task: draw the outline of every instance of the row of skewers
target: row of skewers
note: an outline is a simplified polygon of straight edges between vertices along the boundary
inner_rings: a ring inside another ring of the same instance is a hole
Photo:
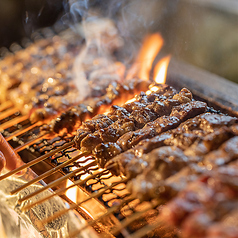
[[[236,237],[232,235],[237,233],[236,228],[231,224],[226,224],[225,219],[234,215],[232,211],[236,206],[237,192],[235,182],[238,151],[238,118],[212,112],[204,102],[192,100],[192,94],[186,89],[182,89],[178,94],[172,87],[165,85],[158,85],[156,90],[150,94],[140,93],[134,100],[121,106],[112,106],[108,114],[99,114],[89,120],[82,123],[73,141],[56,151],[53,151],[38,159],[42,160],[65,148],[73,146],[80,150],[81,154],[62,164],[60,164],[55,168],[60,169],[84,156],[92,156],[96,159],[88,166],[98,166],[116,175],[122,175],[126,178],[121,181],[127,183],[127,188],[134,197],[138,198],[142,201],[146,200],[151,201],[158,200],[157,205],[166,204],[162,209],[157,226],[164,221],[180,228],[184,237],[211,237],[215,237],[214,234],[224,234],[228,237]],[[205,217],[212,228],[198,229],[193,228],[201,217]],[[86,168],[81,168],[70,172],[61,179],[72,178]],[[205,201],[201,200],[199,191],[208,191],[209,198]],[[216,216],[215,211],[223,205],[223,201],[227,201],[228,205],[222,208],[223,213]],[[97,198],[110,188],[106,187],[98,193],[92,195]],[[63,211],[47,220],[48,222],[68,211]],[[36,194],[32,194],[19,200],[21,203]],[[47,174],[38,177],[38,181],[53,172],[48,170]],[[42,189],[51,187],[60,181],[56,181]],[[75,184],[82,185],[85,181],[77,180]],[[213,198],[213,206],[208,207],[208,203]],[[12,192],[17,193],[26,186]],[[191,202],[190,197],[185,194],[193,194]],[[27,209],[38,204],[30,204]],[[223,198],[220,200],[218,194],[222,194]],[[29,163],[26,168],[34,163]],[[111,188],[118,184],[112,184]],[[218,183],[220,187],[214,186]],[[73,205],[70,209],[76,208]],[[96,176],[100,173],[91,176]]]
[[[178,228],[183,237],[238,237],[236,218],[237,199],[238,118],[215,112],[203,102],[194,100],[190,91],[185,88],[178,93],[171,87],[167,85],[150,85],[150,92],[147,91],[150,83],[139,79],[125,81],[115,80],[109,80],[105,77],[101,87],[95,91],[95,84],[92,88],[92,93],[81,103],[75,99],[78,92],[73,83],[68,83],[73,79],[69,73],[73,66],[73,60],[79,49],[78,44],[74,41],[62,43],[60,38],[54,37],[51,42],[44,40],[33,46],[8,58],[1,62],[1,93],[2,111],[8,107],[5,102],[15,103],[16,107],[29,117],[32,123],[40,121],[41,126],[45,120],[53,119],[47,124],[41,127],[42,132],[58,132],[65,131],[76,135],[72,141],[0,177],[3,179],[50,157],[53,159],[57,153],[72,147],[77,148],[81,153],[63,163],[57,162],[56,167],[13,191],[13,195],[34,183],[62,169],[86,156],[94,159],[91,163],[73,170],[68,170],[65,176],[49,184],[45,187],[20,199],[19,203],[24,204],[28,199],[68,178],[75,181],[72,186],[82,185],[88,181],[109,171],[114,175],[124,177],[120,181],[105,187],[95,192],[87,199],[55,214],[42,222],[45,224],[82,204],[92,198],[98,198],[121,183],[125,183],[130,195],[118,205],[109,209],[107,213],[86,225],[78,231],[71,234],[72,237],[88,226],[108,215],[122,208],[124,204],[136,199],[152,202],[150,208],[159,207],[160,213],[156,222],[128,237],[139,237],[162,224]],[[111,233],[116,234],[125,226],[134,221],[144,213],[140,213],[126,219],[117,227]],[[53,196],[64,193],[69,187],[57,191],[53,194],[37,202],[23,206],[23,210],[27,210],[43,202]],[[92,166],[96,166],[102,170],[82,180],[79,175]],[[100,114],[113,103],[118,104],[121,99],[125,102],[136,94],[133,100],[119,106],[112,105],[107,113]],[[93,75],[100,69],[92,64],[89,70]],[[22,74],[12,75],[11,70]],[[69,78],[69,82],[64,84],[64,78]],[[95,53],[95,48],[91,47],[90,51]],[[29,77],[36,78],[29,83]],[[2,116],[7,116],[5,111]],[[13,134],[9,139],[17,135]]]

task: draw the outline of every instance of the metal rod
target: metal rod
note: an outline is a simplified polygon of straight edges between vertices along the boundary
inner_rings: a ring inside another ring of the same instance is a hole
[[[4,118],[8,117],[13,114],[20,111],[19,110],[17,107],[13,107],[15,108],[10,108],[0,114],[0,120],[4,119]]]
[[[70,142],[65,144],[54,150],[50,151],[50,152],[35,159],[31,161],[26,164],[22,165],[22,166],[15,169],[1,176],[0,177],[0,181],[4,179],[21,171],[38,163],[55,154],[60,151],[65,149],[73,145],[74,143],[74,141],[72,141]]]
[[[86,202],[93,198],[95,198],[99,197],[105,193],[108,190],[121,183],[127,182],[129,180],[127,179],[123,179],[120,181],[112,183],[110,186],[104,186],[106,187],[100,190],[102,191],[97,191],[92,193],[88,198],[78,203],[72,204],[71,204],[69,208],[65,209],[55,213],[55,214],[43,220],[42,223],[45,224],[52,221],[53,220],[63,215],[69,211],[74,209],[81,205],[81,204]]]
[[[141,211],[139,211],[135,213],[130,216],[125,218],[120,224],[120,225],[111,230],[111,234],[116,236],[117,235],[119,234],[121,230],[125,228],[134,221],[141,217],[142,216],[148,211],[156,207],[161,204],[161,201],[157,201],[159,200],[155,201],[155,203],[151,203],[148,208],[145,209]]]
[[[27,115],[22,115],[24,116],[19,116],[15,118],[14,118],[11,120],[4,123],[0,125],[0,131],[3,130],[4,130],[13,126],[28,119],[30,117]]]
[[[123,206],[128,203],[138,198],[134,197],[131,197],[127,199],[123,199],[120,204],[114,206],[109,208],[106,213],[103,214],[97,217],[93,220],[90,221],[79,229],[75,231],[70,233],[67,238],[72,238],[79,234],[81,232],[85,229],[89,227],[90,226],[94,225],[96,223],[100,220],[110,215],[118,210]]]
[[[40,120],[39,122],[36,123],[31,125],[32,126],[27,126],[26,128],[20,129],[12,133],[12,134],[5,138],[7,142],[8,141],[9,141],[13,138],[23,134],[28,131],[29,131],[34,128],[43,124]]]
[[[57,195],[60,195],[65,192],[69,189],[75,186],[78,186],[88,181],[89,180],[94,178],[108,171],[108,169],[106,169],[104,170],[99,172],[92,175],[88,177],[83,180],[74,181],[74,184],[73,184],[68,187],[64,188],[54,191],[54,193],[41,199],[34,203],[28,205],[22,208],[23,211],[28,210],[36,205],[37,205]],[[77,169],[64,177],[57,180],[58,181],[61,179],[63,180],[63,178],[67,177],[67,178],[72,176],[77,173],[94,165],[96,165],[96,163],[94,160],[93,162],[81,168]],[[58,184],[54,184],[55,182],[55,181],[51,183],[49,187],[45,186],[47,187],[41,188],[43,189],[39,192],[42,192],[44,188],[48,187],[47,188],[58,185],[59,182],[56,183]],[[20,203],[24,201],[26,197],[22,198],[24,199],[20,199],[19,198],[18,203]],[[27,196],[27,199],[31,197],[32,197],[30,193],[30,196]],[[37,190],[37,195],[39,190]],[[35,193],[34,195],[36,195]],[[68,176],[69,175],[71,176]]]
[[[29,186],[49,176],[68,165],[71,163],[75,162],[75,161],[84,156],[88,156],[88,153],[82,153],[72,158],[57,166],[51,169],[37,177],[33,179],[25,184],[14,190],[10,192],[11,195],[15,194]]]
[[[7,101],[3,102],[0,106],[0,112],[2,112],[4,110],[9,108],[13,106],[13,103],[10,101]]]
[[[35,138],[27,142],[22,145],[21,145],[14,149],[16,151],[14,152],[19,152],[30,146],[43,138],[49,134],[49,132],[47,132],[43,134],[38,136]]]
[[[90,163],[73,171],[70,173],[52,182],[38,190],[30,194],[23,198],[18,200],[18,203],[21,203],[28,199],[48,189],[58,185],[63,181],[86,169],[97,164],[94,160],[93,162]],[[30,207],[30,208],[36,205],[41,203],[47,199],[49,199],[54,196],[57,195],[62,194],[62,191],[66,191],[71,188],[75,186],[76,183],[75,183],[70,186],[66,188],[63,188],[58,191],[55,191],[55,193],[48,196],[40,200],[35,203],[30,204],[22,209],[25,210],[29,210],[28,207]],[[96,176],[99,174],[103,173],[101,172],[99,172],[99,173],[94,176]],[[83,182],[87,181],[87,177]],[[104,170],[103,172],[105,172]]]

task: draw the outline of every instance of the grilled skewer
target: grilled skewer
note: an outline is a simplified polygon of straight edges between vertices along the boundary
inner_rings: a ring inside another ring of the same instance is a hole
[[[48,153],[41,156],[29,162],[28,163],[21,166],[5,174],[0,176],[0,181],[15,174],[28,168],[38,163],[55,154],[58,152],[70,147],[75,143],[72,141],[70,142],[65,144],[61,146],[54,150],[53,150]]]
[[[129,149],[137,144],[142,140],[148,138],[148,139],[152,137],[156,136],[164,132],[172,129],[176,127],[184,121],[191,117],[195,116],[206,111],[206,104],[202,102],[196,101],[186,103],[182,104],[173,108],[169,116],[162,116],[155,120],[146,124],[142,129],[127,132],[122,136],[114,143],[102,143],[96,146],[94,150],[94,155],[98,160],[100,165],[103,167],[106,163],[108,161],[118,154]],[[113,148],[117,148],[117,152],[115,149]]]
[[[172,99],[166,99],[162,104],[158,101],[157,108],[152,104],[147,105],[149,106],[143,107],[145,105],[139,106],[138,110],[135,109],[130,113],[131,109],[128,110],[128,105],[123,106],[123,108],[126,108],[125,114],[113,123],[107,127],[103,129],[96,131],[93,133],[89,133],[85,137],[84,131],[78,130],[77,134],[75,138],[75,143],[76,147],[82,151],[87,151],[91,153],[94,148],[99,144],[103,142],[114,142],[120,137],[126,133],[143,127],[144,124],[148,122],[153,121],[162,114],[168,114],[171,112],[172,108],[183,103],[191,100],[191,94],[187,89],[182,89],[179,94],[174,95]],[[81,134],[83,134],[83,138],[82,140]]]
[[[183,190],[170,202],[161,210],[161,217],[167,221],[171,225],[175,225],[181,228],[181,232],[184,237],[207,237],[211,230],[209,228],[213,225],[217,225],[221,224],[221,220],[235,209],[236,209],[238,204],[237,197],[237,176],[238,178],[237,170],[237,166],[228,165],[213,172],[207,176],[204,176],[190,184],[187,188]],[[230,230],[228,229],[225,237],[236,237],[238,233],[237,227],[230,223]]]
[[[150,163],[145,170],[132,180],[128,184],[128,189],[134,194],[135,194],[143,200],[152,199],[154,195],[156,198],[157,196],[162,197],[162,193],[166,196],[175,193],[176,189],[184,186],[188,181],[192,180],[199,174],[204,173],[204,171],[211,171],[212,167],[210,166],[199,166],[195,163],[202,164],[206,164],[207,158],[210,158],[211,154],[219,154],[223,156],[214,158],[213,159],[214,170],[218,166],[224,165],[224,163],[230,163],[231,162],[238,157],[238,153],[237,149],[238,145],[238,136],[234,136],[225,142],[220,146],[218,150],[211,151],[211,152],[204,156],[199,156],[195,157],[189,156],[185,156],[184,152],[175,147],[162,147],[154,150],[144,158],[145,162],[143,163],[150,161]],[[227,152],[227,148],[230,148],[231,153]],[[178,173],[180,170],[184,170],[180,174]],[[224,160],[224,162],[220,163],[221,160]],[[178,180],[182,183],[179,185]],[[188,168],[184,168],[185,166],[189,166]],[[163,189],[159,189],[159,187],[163,187]]]
[[[120,107],[115,105],[111,107],[111,111],[106,115],[105,114],[101,115],[100,114],[88,121],[83,123],[81,127],[78,129],[77,134],[75,138],[75,143],[77,148],[81,149],[81,141],[88,135],[98,132],[111,126],[115,123],[119,124],[124,119],[133,126],[132,118],[129,118],[133,112],[133,110],[141,110],[147,106],[153,104],[153,101],[157,102],[165,100],[167,98],[172,98],[175,93],[174,89],[168,86],[160,85],[158,91],[150,95],[143,94],[143,93],[136,98],[136,101],[126,104]],[[165,93],[168,96],[164,96]]]
[[[42,127],[42,130],[49,130],[58,133],[63,130],[65,130],[70,133],[75,130],[75,127],[80,126],[86,118],[90,118],[105,111],[105,108],[112,104],[112,103],[116,104],[122,101],[126,101],[135,95],[141,93],[139,92],[144,91],[149,87],[149,82],[138,79],[134,80],[132,79],[122,83],[118,82],[114,82],[110,84],[107,88],[107,92],[100,97],[92,98],[87,99],[75,106],[64,112],[58,117],[52,120],[49,124]]]
[[[107,127],[111,124],[121,116],[128,112],[122,107],[113,107],[113,108],[112,112],[107,115],[101,114],[103,115],[98,115],[89,121],[83,123],[82,127],[81,127],[84,133],[84,135],[86,135],[90,132]],[[144,94],[142,94],[138,97],[138,101],[142,103],[143,102],[149,104],[151,99],[158,98],[158,100],[161,99],[161,95],[167,95],[167,97],[171,97],[175,94],[175,90],[174,89],[170,87],[165,85],[161,85],[159,88],[157,93],[152,94],[148,96]],[[25,166],[20,168],[19,170],[15,170],[7,174],[3,177],[0,177],[0,179],[6,178],[6,177],[18,172],[22,169],[24,169],[28,167],[43,160],[48,156],[46,155],[43,156],[33,161],[33,164],[31,163]],[[37,138],[32,141],[28,142],[28,144],[25,144],[17,148],[16,150],[19,151],[25,148],[40,138]],[[137,102],[133,102],[126,106],[131,107],[139,105],[145,105]],[[58,149],[57,150],[50,152],[49,155],[50,156],[56,153],[57,153]],[[166,96],[162,96],[163,99],[166,99]],[[69,145],[71,145],[75,142],[71,142],[71,144]]]
[[[205,181],[206,186],[211,187],[219,193],[221,188],[220,184],[228,185],[231,190],[237,190],[234,194],[225,188],[222,189],[228,197],[223,197],[223,201],[228,201],[231,205],[222,204],[218,195],[216,205],[213,204],[210,210],[217,215],[216,210],[220,211],[220,217],[224,217],[224,214],[229,213],[232,209],[237,207],[238,203],[236,195],[238,191],[237,188],[237,164],[218,168],[211,171],[204,168],[200,167],[188,160],[190,165],[164,180],[160,175],[160,170],[158,170],[154,173],[150,170],[136,178],[138,184],[132,182],[129,186],[129,190],[131,190],[133,195],[143,200],[151,199],[155,198],[160,200],[162,205],[172,199],[174,199],[162,208],[162,213],[159,217],[159,222],[152,226],[149,225],[136,233],[131,237],[137,237],[138,232],[145,230],[145,234],[164,223],[160,221],[164,221],[168,224],[182,227],[185,237],[190,237],[205,236],[205,231],[209,230],[212,221],[203,223],[201,218],[202,214],[196,211],[202,209],[203,213],[209,214],[207,210],[207,206],[203,208],[198,204],[206,202],[209,207],[209,200],[215,201],[212,199],[217,197],[207,189],[202,185]],[[228,154],[226,147],[234,146],[234,152],[238,144],[238,137],[233,137],[222,145],[217,151],[222,151]],[[235,155],[237,159],[238,153],[230,155],[230,160],[231,162]],[[227,229],[226,234],[235,234],[231,230]],[[205,195],[200,196],[199,193],[204,193],[205,190],[208,197]],[[199,222],[201,222],[201,228],[197,230]],[[118,231],[126,226],[116,228]],[[209,178],[216,182],[208,182]],[[172,174],[174,173],[170,170],[165,170]],[[208,217],[214,221],[214,217]],[[146,185],[146,181],[151,184]],[[141,187],[136,186],[141,183]],[[222,208],[218,208],[217,206],[222,206]],[[218,156],[217,163],[220,159]],[[177,171],[180,169],[176,166]],[[183,195],[187,193],[187,196]]]
[[[106,167],[113,164],[115,165],[112,170],[111,170],[113,174],[118,175],[122,174],[128,177],[132,178],[142,171],[143,166],[139,162],[142,156],[150,152],[154,149],[163,146],[169,145],[176,146],[181,149],[186,150],[186,155],[191,155],[191,152],[197,151],[200,155],[202,150],[206,153],[210,150],[215,148],[223,142],[228,139],[237,134],[237,125],[231,126],[237,122],[237,118],[231,117],[229,116],[207,113],[196,116],[195,118],[190,119],[183,123],[177,128],[162,134],[150,139],[144,140],[132,149],[118,155],[106,164]],[[221,140],[220,134],[224,135]],[[217,127],[221,125],[221,128]],[[126,140],[125,144],[128,142]]]

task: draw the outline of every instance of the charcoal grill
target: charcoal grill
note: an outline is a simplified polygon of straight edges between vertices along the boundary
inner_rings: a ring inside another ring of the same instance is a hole
[[[45,188],[51,188],[57,191],[58,195],[68,202],[73,210],[77,211],[89,224],[69,236],[72,237],[88,226],[92,226],[98,233],[100,237],[137,237],[139,229],[140,236],[157,227],[150,237],[156,237],[166,235],[166,237],[176,237],[176,232],[169,228],[156,222],[156,217],[159,212],[157,203],[141,202],[129,194],[125,187],[126,179],[121,177],[115,177],[107,170],[101,170],[94,162],[94,158],[90,156],[86,156],[78,161],[74,160],[65,166],[64,164],[76,157],[80,153],[77,149],[73,148],[70,142],[74,136],[59,136],[53,137],[47,134],[40,135],[39,130],[39,124],[31,125],[29,119],[25,118],[19,122],[17,120],[22,114],[18,111],[11,111],[10,103],[1,109],[5,116],[1,119],[2,133],[23,159],[28,164],[35,159],[41,157],[45,157],[45,160],[35,164],[31,168],[40,176],[35,181],[42,179],[49,185]],[[194,97],[207,102],[209,106],[233,116],[238,116],[238,99],[236,94],[238,91],[237,85],[184,63],[172,59],[169,67],[167,83],[179,90],[186,85],[193,93]],[[48,28],[35,33],[32,40],[28,39],[24,40],[22,45],[14,44],[8,49],[1,49],[1,56],[3,57],[27,46],[33,41],[52,36],[56,34],[61,34],[62,29],[54,28]],[[70,200],[65,194],[65,179],[66,177],[74,182],[78,183],[78,200],[76,203]],[[21,131],[26,130],[23,134],[17,136],[17,131]],[[60,170],[54,171],[55,166],[61,166]],[[8,116],[5,111],[10,111]],[[53,182],[62,180],[61,183]],[[12,127],[12,121],[16,122]],[[45,176],[46,173],[51,176]],[[12,192],[18,192],[18,189]]]

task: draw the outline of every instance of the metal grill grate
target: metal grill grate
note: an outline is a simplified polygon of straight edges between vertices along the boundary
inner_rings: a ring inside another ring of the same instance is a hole
[[[82,213],[82,209],[89,210],[88,212],[92,214],[95,213],[94,209],[90,211],[88,204],[81,201],[88,200],[88,201],[92,200],[100,205],[100,213],[109,213],[108,216],[102,216],[102,221],[98,220],[91,220],[93,227],[100,232],[105,231],[105,227],[119,237],[121,237],[120,228],[115,230],[115,227],[120,227],[120,221],[122,221],[122,226],[126,226],[128,230],[123,230],[122,232],[126,236],[151,222],[158,214],[158,210],[151,208],[151,203],[145,202],[140,202],[138,199],[130,197],[130,193],[126,189],[126,185],[122,177],[115,177],[107,170],[102,171],[96,164],[89,165],[95,161],[94,157],[89,156],[73,162],[57,171],[57,176],[52,178],[52,176],[44,180],[49,183],[57,179],[65,177],[74,171],[82,169],[83,170],[68,177],[73,182],[77,182],[84,181],[79,185],[81,196],[84,200],[77,202],[80,203],[79,208],[75,205],[75,210],[78,210],[87,219],[91,218]],[[32,145],[23,148],[19,153],[23,158],[29,158],[32,160],[40,156],[47,154],[52,151],[65,145],[73,139],[73,136],[64,136],[48,137],[47,137],[34,142]],[[72,147],[60,151],[44,161],[52,168],[56,167],[80,154],[80,151]],[[19,136],[13,138],[8,142],[16,148],[39,137],[39,126],[29,130]],[[16,131],[19,130],[30,127],[30,122],[27,120],[4,130],[3,135],[7,138]],[[57,191],[63,187],[59,185],[51,187],[57,192]],[[124,224],[123,222],[125,218],[132,216],[131,220],[129,220]],[[9,122],[17,116],[13,115],[7,118]],[[117,183],[117,185],[110,188],[113,183]],[[64,198],[65,198],[65,194],[59,194]],[[99,195],[94,196],[97,192]],[[143,212],[145,216],[141,216]],[[95,218],[97,219],[97,215],[95,214]],[[137,220],[136,223],[132,221]],[[93,197],[92,199],[88,198]]]

